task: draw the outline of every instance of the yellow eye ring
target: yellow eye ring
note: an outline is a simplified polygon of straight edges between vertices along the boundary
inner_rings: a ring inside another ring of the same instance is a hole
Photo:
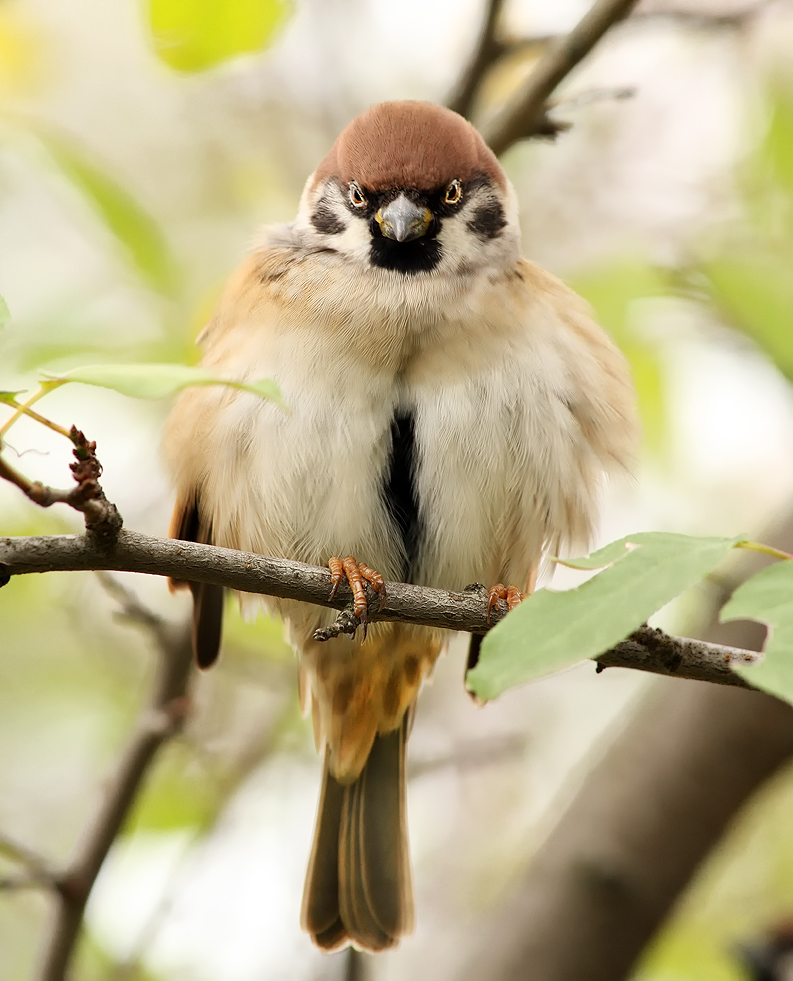
[[[462,185],[460,179],[454,179],[450,184],[446,190],[444,198],[444,204],[454,205],[458,204],[462,198]]]
[[[349,199],[352,206],[358,209],[365,207],[367,203],[367,199],[356,181],[352,181],[349,185]]]

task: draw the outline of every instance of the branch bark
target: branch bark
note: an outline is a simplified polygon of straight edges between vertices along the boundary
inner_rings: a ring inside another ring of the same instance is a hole
[[[534,70],[523,84],[483,129],[482,136],[496,155],[500,155],[515,142],[547,129],[546,102],[560,83],[583,59],[611,27],[630,13],[638,0],[598,0],[570,33],[554,42],[542,56]]]
[[[15,575],[56,571],[101,570],[127,571],[173,577],[180,580],[206,582],[251,593],[264,594],[341,610],[339,630],[353,630],[359,623],[350,610],[352,595],[345,580],[331,601],[331,577],[328,569],[219,547],[169,539],[159,539],[121,529],[112,544],[97,544],[90,535],[0,538],[0,583]],[[732,666],[752,664],[758,655],[751,651],[675,637],[644,626],[596,659],[600,669],[608,667],[628,667],[663,675],[707,681],[735,687],[752,687]],[[477,585],[456,592],[387,581],[385,604],[369,612],[369,621],[397,621],[459,631],[483,634],[507,613],[503,600],[488,622],[485,588]]]

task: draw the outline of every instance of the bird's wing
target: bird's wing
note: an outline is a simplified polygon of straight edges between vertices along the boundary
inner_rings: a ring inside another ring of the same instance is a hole
[[[522,288],[531,295],[530,309],[539,304],[552,312],[558,324],[557,342],[567,349],[566,369],[568,374],[569,408],[590,448],[605,472],[633,471],[640,435],[636,411],[636,395],[626,360],[606,332],[596,321],[588,304],[570,288],[555,276],[528,260],[522,259],[518,265]]]
[[[224,592],[223,587],[207,583],[189,582],[172,579],[168,582],[172,589],[190,587],[193,597],[193,648],[197,663],[202,669],[211,666],[217,658],[221,641]],[[202,519],[198,500],[195,494],[179,501],[174,511],[168,536],[179,540],[212,544],[212,526]]]

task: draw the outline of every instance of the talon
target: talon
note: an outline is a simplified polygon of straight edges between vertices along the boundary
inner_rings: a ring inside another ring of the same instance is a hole
[[[353,611],[360,621],[363,629],[363,637],[366,638],[368,623],[368,605],[363,581],[365,580],[371,584],[373,590],[379,595],[380,604],[378,609],[382,609],[386,598],[386,592],[383,578],[379,573],[362,563],[358,563],[353,557],[349,556],[342,560],[335,556],[329,559],[328,566],[331,572],[332,589],[329,598],[333,600],[342,578],[346,577],[350,586],[353,596]]]
[[[506,587],[500,583],[489,589],[487,601],[487,622],[490,622],[492,610],[496,608],[501,600],[505,600],[507,605],[508,611],[515,609],[526,597],[529,593],[522,593],[516,586],[510,586]]]
[[[333,599],[337,593],[338,587],[343,577],[343,567],[340,559],[334,556],[329,559],[328,566],[331,572],[331,581],[332,587],[329,596],[329,600]]]
[[[487,622],[490,623],[492,610],[498,607],[499,601],[506,598],[508,592],[502,583],[489,588],[487,600]]]

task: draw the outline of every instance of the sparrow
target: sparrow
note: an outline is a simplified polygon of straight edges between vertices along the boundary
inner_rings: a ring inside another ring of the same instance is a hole
[[[631,469],[636,447],[635,395],[625,361],[577,294],[522,256],[515,193],[499,162],[472,125],[450,110],[426,102],[398,101],[373,106],[350,122],[306,183],[294,223],[266,229],[258,245],[232,277],[199,341],[204,349],[203,366],[230,380],[275,379],[288,410],[243,391],[220,387],[191,388],[180,397],[167,423],[163,448],[178,494],[170,536],[331,567],[334,583],[348,578],[362,618],[366,612],[365,579],[382,595],[383,579],[456,590],[473,583],[488,583],[490,606],[504,596],[511,608],[533,589],[543,554],[590,542],[605,477]],[[406,819],[405,748],[417,695],[447,640],[443,630],[377,621],[364,632],[320,642],[314,634],[333,620],[333,610],[271,598],[267,606],[283,617],[298,655],[300,702],[311,714],[323,772],[315,834],[305,885],[301,923],[319,947],[329,951],[350,944],[372,952],[392,947],[412,929],[414,914]],[[194,583],[194,638],[199,665],[212,664],[220,643],[223,597],[220,587]]]

